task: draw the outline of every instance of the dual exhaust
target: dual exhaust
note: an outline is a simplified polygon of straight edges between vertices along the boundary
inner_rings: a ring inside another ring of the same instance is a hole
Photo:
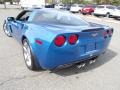
[[[88,64],[92,64],[96,62],[97,58],[98,57],[94,57],[94,58],[81,62],[76,62],[74,63],[61,65],[56,68],[55,69],[55,70],[59,70],[65,68],[70,67],[74,65],[78,68],[80,69],[84,67]]]
[[[81,68],[85,67],[87,63],[86,62],[82,62],[82,63],[77,64],[77,68],[81,69]],[[89,60],[88,63],[88,64],[92,64],[96,62],[96,59],[91,59],[93,60]]]

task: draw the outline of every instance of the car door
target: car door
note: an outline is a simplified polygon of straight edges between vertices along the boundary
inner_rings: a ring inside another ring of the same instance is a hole
[[[24,25],[25,24],[21,21],[15,20],[17,21],[15,21],[11,23],[11,27],[13,35],[16,39],[19,39],[20,35],[21,32]]]
[[[25,11],[23,11],[17,16],[15,21],[13,22],[11,22],[11,27],[13,34],[14,37],[18,40],[20,40],[21,34],[22,36],[23,29],[29,18],[31,11],[23,10]]]

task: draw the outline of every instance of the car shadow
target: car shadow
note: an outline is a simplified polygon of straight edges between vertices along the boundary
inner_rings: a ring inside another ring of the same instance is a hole
[[[96,62],[92,64],[88,64],[84,67],[80,69],[76,67],[78,66],[74,65],[68,68],[57,70],[53,70],[50,72],[64,77],[67,76],[74,75],[80,73],[89,72],[87,71],[92,71],[92,70],[101,66],[105,64],[114,58],[117,54],[117,53],[109,49],[108,49],[106,53],[101,55],[101,57],[100,55]]]
[[[114,18],[114,20],[120,21],[120,18]]]

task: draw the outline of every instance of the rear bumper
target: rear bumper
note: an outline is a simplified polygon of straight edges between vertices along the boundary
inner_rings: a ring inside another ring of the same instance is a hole
[[[75,65],[79,65],[83,63],[87,63],[86,64],[89,62],[90,64],[90,61],[94,60],[100,55],[96,56],[95,56],[87,58],[80,60],[69,63],[61,65],[60,65],[57,67],[53,69],[61,69],[69,67]]]
[[[110,15],[110,17],[115,18],[120,18],[120,16],[116,15]]]
[[[94,15],[95,15],[98,16],[96,15],[101,16],[105,16],[107,14],[98,13],[94,13]]]
[[[45,69],[51,69],[60,68],[61,66],[68,65],[72,65],[83,61],[87,61],[87,60],[92,58],[95,57],[99,56],[101,54],[105,52],[103,51],[93,51],[93,52],[85,54],[79,57],[76,57],[69,59],[71,56],[72,55],[66,56],[65,55],[63,59],[63,57],[58,57],[60,58],[57,57],[53,59],[51,58],[50,60],[50,58],[45,61],[47,61],[44,66],[41,66]],[[50,61],[50,62],[49,63],[49,61]]]
[[[70,9],[71,12],[79,12],[79,10],[75,9]]]
[[[81,13],[86,14],[90,14],[94,12],[92,11],[81,11]]]
[[[53,69],[58,68],[63,65],[68,64],[73,64],[77,62],[80,62],[88,60],[90,58],[92,58],[98,56],[106,51],[107,48],[109,44],[110,40],[111,39],[107,40],[106,41],[102,47],[100,47],[96,50],[93,50],[88,52],[84,52],[83,47],[77,46],[77,45],[72,48],[73,47],[69,48],[65,47],[67,49],[65,50],[61,48],[59,48],[49,49],[49,50],[46,57],[42,62],[41,64],[40,62],[41,67],[45,69]]]

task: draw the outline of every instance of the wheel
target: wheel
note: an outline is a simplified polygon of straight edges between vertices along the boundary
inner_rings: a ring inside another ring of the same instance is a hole
[[[86,13],[81,13],[84,15],[86,15]]]
[[[5,34],[9,37],[12,37],[10,30],[7,29],[6,24],[6,20],[3,25],[3,29]]]
[[[27,39],[24,39],[23,42],[23,54],[26,66],[29,68],[27,69],[33,70],[37,70],[38,69],[35,63],[35,60],[33,54],[31,50],[31,48]]]
[[[106,15],[107,18],[110,18],[110,14],[108,12]]]
[[[79,13],[81,13],[81,10],[79,10]]]
[[[94,16],[94,12],[91,12],[90,15]]]

